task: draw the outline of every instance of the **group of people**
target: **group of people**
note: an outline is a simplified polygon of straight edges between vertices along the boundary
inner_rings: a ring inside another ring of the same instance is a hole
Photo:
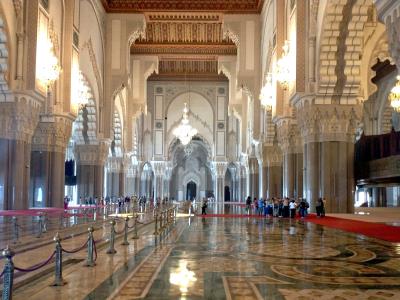
[[[251,213],[253,209],[255,214],[262,216],[289,218],[295,218],[297,212],[300,217],[304,218],[308,215],[308,211],[310,206],[305,198],[294,199],[286,198],[273,198],[269,200],[261,198],[260,199],[254,198],[253,201],[249,195],[246,200],[246,210],[247,214]],[[325,217],[325,208],[324,199],[320,198],[316,203],[316,207],[317,217]]]

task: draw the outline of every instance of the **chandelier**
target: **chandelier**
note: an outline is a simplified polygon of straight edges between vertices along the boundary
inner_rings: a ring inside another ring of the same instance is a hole
[[[282,86],[284,90],[287,90],[291,81],[293,81],[293,72],[292,70],[295,66],[293,61],[292,60],[289,50],[290,42],[286,40],[284,46],[282,47],[283,51],[282,57],[278,60],[276,65],[277,69],[276,74],[277,80]]]
[[[394,87],[392,88],[390,93],[388,97],[390,102],[390,104],[396,112],[400,112],[400,75],[398,75],[396,79],[397,79],[397,81]]]
[[[266,82],[264,86],[263,86],[261,90],[260,95],[261,104],[265,107],[267,111],[272,111],[273,99],[273,91],[272,78],[272,74],[270,73],[268,73],[266,78]]]
[[[197,130],[190,125],[189,122],[188,115],[189,109],[188,111],[187,103],[184,103],[184,106],[182,119],[179,125],[173,130],[173,134],[179,139],[184,146],[188,145],[192,138],[197,134]]]
[[[58,79],[61,69],[59,64],[58,59],[55,54],[53,45],[51,41],[43,31],[38,35],[37,48],[37,63],[36,76],[40,83],[44,85],[45,87],[49,87],[54,81]]]
[[[89,101],[90,95],[91,97],[89,87],[84,77],[82,72],[79,70],[79,66],[75,65],[73,68],[72,87],[72,103],[79,108],[77,109],[79,110],[83,110],[81,109],[85,108]]]

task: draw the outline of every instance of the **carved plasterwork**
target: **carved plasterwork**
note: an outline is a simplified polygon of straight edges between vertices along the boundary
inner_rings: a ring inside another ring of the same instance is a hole
[[[203,11],[246,14],[253,13],[260,13],[263,1],[261,0],[198,0],[194,1],[186,0],[172,0],[168,1],[162,0],[138,0],[134,1],[128,0],[101,0],[106,11],[115,13],[150,12],[158,11],[165,12],[172,11],[170,12],[183,11]]]
[[[369,20],[370,9],[372,5],[372,0],[362,0],[348,1],[332,0],[327,2],[320,42],[319,82],[318,91],[322,98],[329,98],[334,104],[346,101],[350,97],[358,97],[361,92],[361,68],[360,59],[363,53],[363,38],[365,25]]]
[[[362,105],[315,105],[306,104],[297,107],[297,121],[304,143],[315,142],[335,141],[354,142],[356,131],[362,116]]]
[[[8,59],[9,57],[7,41],[7,36],[6,32],[5,23],[1,15],[0,16],[0,93],[7,91],[8,91],[9,87],[9,63]]]
[[[109,152],[110,140],[100,140],[97,145],[74,145],[74,154],[78,164],[85,165],[104,165],[107,159]]]
[[[64,153],[69,141],[71,134],[73,119],[71,116],[63,115],[52,115],[50,116],[42,115],[38,124],[36,130],[32,139],[32,151],[40,151],[57,152]]]
[[[62,116],[41,116],[41,117],[32,140],[32,150],[35,151],[61,152],[62,153],[65,149],[68,143],[71,131],[72,121],[70,118],[66,118]]]
[[[302,153],[302,145],[301,136],[297,124],[296,120],[290,117],[286,118],[280,118],[276,120],[277,128],[277,136],[279,144],[284,154],[295,153]]]
[[[263,154],[263,165],[269,167],[277,166],[281,166],[282,165],[283,157],[281,148],[277,145],[272,145],[274,146],[270,146],[264,147]]]
[[[131,46],[131,54],[173,54],[180,55],[185,54],[208,55],[236,55],[237,51],[235,44],[230,40],[230,36],[222,34],[222,15],[217,13],[200,13],[196,12],[174,13],[167,13],[152,13],[146,14],[146,26],[145,33],[137,37],[137,41]]]
[[[92,41],[90,37],[89,40],[82,44],[81,51],[85,49],[86,47],[88,50],[90,59],[94,75],[95,75],[97,85],[99,94],[99,98],[102,99],[103,97],[103,87],[101,74],[99,70],[97,62],[95,53],[93,47]]]
[[[39,119],[39,114],[41,105],[41,101],[26,94],[18,94],[11,94],[11,101],[3,102],[5,101],[0,101],[0,138],[10,139],[24,141],[31,144],[31,139]]]
[[[151,161],[151,163],[153,170],[154,174],[156,177],[160,177],[164,175],[166,167],[167,167],[167,162],[163,161]]]
[[[227,168],[228,165],[227,162],[218,162],[214,161],[213,163],[212,161],[212,170],[214,171],[214,175],[218,178],[222,178],[226,176],[225,175]]]

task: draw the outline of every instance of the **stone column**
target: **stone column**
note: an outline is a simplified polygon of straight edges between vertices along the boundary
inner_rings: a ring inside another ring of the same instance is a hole
[[[266,179],[265,177],[266,187],[266,196],[269,200],[273,197],[282,197],[282,180],[283,176],[282,167],[282,153],[280,147],[276,145],[266,146],[263,152],[264,157],[263,159],[265,166],[265,173]]]
[[[349,166],[349,162],[353,163],[353,152],[354,146],[352,143],[342,142],[322,142],[320,145],[320,159],[321,163],[320,180],[321,197],[326,198],[326,211],[336,213],[351,212],[354,208],[348,205],[348,197],[352,198],[353,197],[352,193],[354,189],[353,170],[352,166]]]
[[[9,94],[6,92],[1,95],[2,99],[0,103],[0,209],[26,209],[30,206],[28,194],[30,175],[31,147],[31,140],[35,129],[39,119],[39,114],[40,106],[42,101],[32,97],[27,94]]]
[[[291,117],[282,117],[277,120],[277,135],[279,143],[283,153],[283,196],[292,198],[302,196],[302,187],[298,187],[300,182],[302,186],[302,156],[298,155],[298,153],[302,153],[302,143],[299,130],[295,119]]]
[[[108,196],[115,197],[119,197],[123,196],[124,190],[124,180],[125,182],[124,175],[124,161],[123,157],[108,157],[107,162],[107,173],[108,179],[109,179],[107,183],[108,187],[107,188],[107,192]]]
[[[215,198],[217,202],[223,202],[224,200],[224,183],[225,175],[227,167],[227,163],[225,162],[213,162],[214,176],[214,192]]]
[[[166,162],[162,161],[152,161],[152,165],[154,174],[154,180],[153,184],[154,188],[154,203],[156,203],[158,197],[162,200],[164,194],[163,183],[164,178],[166,169]]]
[[[31,178],[29,193],[30,204],[33,206],[44,207],[58,207],[62,208],[64,204],[63,199],[65,195],[65,152],[71,134],[73,119],[70,115],[42,115],[32,140],[31,165],[31,170],[30,174]],[[43,199],[37,199],[41,195]]]
[[[259,179],[259,197],[265,198],[265,188],[264,184],[265,178],[265,172],[264,174],[265,169],[263,167],[263,162],[262,160],[258,160]]]
[[[315,203],[319,197],[326,198],[326,212],[333,212],[348,213],[354,211],[354,176],[353,172],[354,154],[354,136],[356,131],[356,127],[360,118],[362,111],[361,105],[308,105],[304,105],[299,102],[298,105],[297,116],[304,142],[304,154],[305,160],[304,164],[306,177],[305,180],[305,193],[310,206],[311,211],[315,211]],[[301,101],[308,101],[307,99],[302,99]]]
[[[242,179],[240,167],[237,170],[236,175],[236,179],[235,177],[237,189],[236,194],[236,199],[234,199],[238,202],[242,202],[243,201],[242,196]]]
[[[249,194],[252,198],[260,196],[259,195],[259,171],[258,162],[257,158],[253,157],[249,159],[250,179],[250,194]]]
[[[95,197],[105,197],[104,192],[104,184],[105,180],[104,175],[104,169],[108,154],[110,144],[108,140],[101,140],[97,145],[91,144],[90,145],[76,144],[74,149],[74,153],[76,161],[76,167],[78,198],[82,197],[82,198],[90,196]],[[111,186],[112,179],[108,172],[107,185]],[[109,191],[108,187],[106,191]]]

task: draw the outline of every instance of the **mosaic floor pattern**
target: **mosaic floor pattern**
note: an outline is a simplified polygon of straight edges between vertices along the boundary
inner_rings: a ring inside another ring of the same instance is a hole
[[[16,290],[13,299],[48,300],[57,299],[64,300],[141,299],[158,300],[179,299],[192,300],[209,299],[213,300],[292,299],[305,300],[312,299],[325,300],[360,299],[375,300],[400,299],[400,244],[391,243],[333,229],[302,220],[249,218],[219,218],[181,217],[168,234],[155,238],[153,225],[144,228],[140,233],[140,239],[132,241],[129,246],[121,246],[121,239],[116,242],[117,253],[113,255],[105,254],[105,248],[99,250],[97,264],[95,268],[88,268],[79,263],[64,268],[64,279],[68,282],[65,286],[55,288],[49,286],[54,279],[51,273]]]
[[[184,226],[181,232],[174,241],[167,242],[146,256],[140,264],[108,299],[217,299],[336,299],[400,299],[400,245],[375,240],[326,228],[302,221],[276,219],[272,220],[237,218],[194,218],[191,223]]]

